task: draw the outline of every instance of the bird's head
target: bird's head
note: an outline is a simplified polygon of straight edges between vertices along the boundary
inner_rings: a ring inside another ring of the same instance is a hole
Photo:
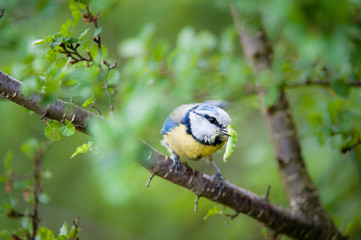
[[[226,140],[228,135],[227,130],[227,126],[231,124],[231,119],[229,115],[222,109],[218,107],[211,105],[206,104],[202,104],[190,110],[187,121],[188,132],[198,141],[203,144],[208,145],[217,145],[222,143]]]

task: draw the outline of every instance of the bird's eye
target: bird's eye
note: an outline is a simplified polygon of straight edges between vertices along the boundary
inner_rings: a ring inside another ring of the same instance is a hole
[[[209,122],[213,124],[217,122],[215,118],[213,117],[208,117]]]

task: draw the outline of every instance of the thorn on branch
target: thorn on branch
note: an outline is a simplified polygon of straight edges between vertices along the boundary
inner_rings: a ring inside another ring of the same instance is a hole
[[[267,201],[269,201],[269,198],[271,186],[269,184],[266,191],[266,192],[264,196],[264,199]]]
[[[236,213],[234,214],[226,214],[227,217],[230,217],[230,221],[231,219],[232,221],[238,216],[240,212],[236,211]]]
[[[155,173],[152,173],[150,177],[147,182],[146,187],[147,188],[149,188],[151,180],[152,180],[155,175]],[[151,155],[150,154],[150,156],[151,156]]]

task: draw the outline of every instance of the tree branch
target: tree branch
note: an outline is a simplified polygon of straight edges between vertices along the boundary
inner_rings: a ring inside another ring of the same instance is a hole
[[[307,171],[301,152],[301,148],[296,129],[292,116],[288,100],[285,91],[282,87],[279,91],[279,95],[274,104],[270,107],[263,109],[263,114],[267,124],[271,137],[282,181],[288,197],[291,209],[300,211],[307,215],[316,215],[322,219],[324,227],[328,229],[329,234],[325,235],[320,239],[342,239],[341,235],[331,219],[328,216],[321,204],[317,190],[312,181]],[[236,8],[231,4],[231,12],[247,61],[253,68],[255,72],[260,72],[271,67],[271,61],[273,54],[272,47],[263,30],[258,31],[254,36],[250,34],[244,25],[239,25],[239,17]],[[259,91],[259,95],[262,101],[265,95],[265,91]],[[312,238],[317,239],[314,235]],[[340,238],[336,238],[337,234]]]
[[[0,95],[38,114],[44,118],[44,117],[56,120],[63,123],[67,120],[71,121],[77,130],[85,133],[87,123],[90,118],[101,118],[103,117],[94,114],[74,104],[70,103],[57,99],[53,103],[46,105],[42,105],[42,96],[39,94],[32,95],[27,98],[26,99],[24,95],[21,90],[21,82],[9,76],[0,70]]]
[[[150,147],[152,153],[148,159],[139,160],[138,163],[147,169],[152,173],[173,183],[188,189],[197,195],[232,208],[237,212],[244,213],[261,222],[278,233],[286,234],[292,237],[304,239],[331,239],[331,235],[338,239],[347,239],[336,231],[329,232],[329,228],[326,228],[319,216],[311,214],[307,216],[303,213],[299,211],[285,209],[271,203],[263,196],[259,196],[225,181],[225,187],[220,198],[218,198],[217,183],[216,179],[189,167],[182,162],[177,174],[172,169],[172,160],[154,149]],[[21,90],[21,82],[0,71],[0,94],[4,96],[8,99],[41,115],[46,114],[47,117],[61,122],[65,119],[72,120],[77,130],[86,133],[86,129],[87,121],[92,118],[99,118],[99,116],[72,104],[57,99],[54,103],[45,106],[41,104],[42,95],[38,94],[25,98]],[[65,110],[68,106],[71,106],[70,114]]]

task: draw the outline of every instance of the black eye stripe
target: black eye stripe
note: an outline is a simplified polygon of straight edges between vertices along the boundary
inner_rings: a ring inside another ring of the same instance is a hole
[[[215,117],[210,116],[207,114],[202,114],[195,111],[191,111],[194,113],[205,118],[211,123],[219,127],[222,127],[220,123],[219,123]]]
[[[212,117],[208,115],[205,115],[205,117],[209,122],[213,124],[217,122],[216,118]]]

